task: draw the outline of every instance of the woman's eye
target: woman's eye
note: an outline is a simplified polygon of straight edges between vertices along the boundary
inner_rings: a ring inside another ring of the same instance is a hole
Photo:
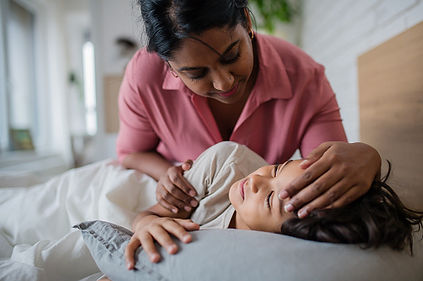
[[[205,69],[204,71],[203,71],[196,73],[188,74],[187,76],[192,80],[198,80],[204,78],[206,76],[207,72]]]
[[[270,209],[271,208],[270,204],[270,200],[272,195],[274,191],[271,191],[267,197],[267,202],[266,200],[268,208]]]
[[[195,76],[190,76],[188,77],[192,80],[197,80],[201,79],[205,77],[205,75],[199,75]]]
[[[221,59],[221,63],[224,64],[231,64],[235,62],[239,59],[240,55],[240,54],[239,50],[237,53],[231,56],[226,57]]]
[[[192,80],[199,80],[203,78],[205,76],[196,76],[192,77],[188,77]]]

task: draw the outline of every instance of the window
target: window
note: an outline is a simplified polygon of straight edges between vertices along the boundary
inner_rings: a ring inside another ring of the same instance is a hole
[[[83,55],[83,65],[84,87],[85,117],[86,134],[93,136],[97,133],[97,124],[96,101],[95,76],[95,66],[94,47],[92,41],[86,41],[83,45],[82,51]]]
[[[6,82],[6,73],[5,48],[5,42],[4,38],[5,30],[5,18],[4,14],[5,14],[3,2],[0,2],[0,151],[5,150],[8,146],[8,128],[7,119],[8,113],[7,108],[6,87],[7,89]]]
[[[0,0],[1,25],[0,52],[1,69],[0,74],[0,81],[2,81],[0,90],[1,108],[0,123],[1,137],[0,142],[2,151],[31,149],[36,145],[40,144],[41,137],[39,124],[38,103],[36,60],[36,36],[35,25],[36,15],[31,11],[15,1],[9,0]]]
[[[95,136],[97,132],[97,116],[94,56],[94,47],[90,39],[89,25],[88,20],[80,16],[80,10],[71,12],[66,7],[66,1],[56,10],[52,8],[46,13],[48,6],[39,1],[27,0],[0,0],[0,153],[15,150],[23,150],[27,148],[33,148],[36,152],[65,154],[64,150],[70,150],[69,137]],[[57,22],[57,13],[64,13],[66,19],[62,22]],[[68,31],[65,35],[62,30]],[[63,80],[69,77],[69,81]]]
[[[95,60],[94,48],[91,38],[90,16],[87,1],[58,1],[53,5],[43,0],[0,0],[0,170],[21,170],[23,165],[25,171],[58,170],[75,164],[78,153],[85,155],[85,140],[90,141],[98,134],[97,119]],[[47,159],[51,165],[47,167],[39,162],[40,158]],[[75,149],[74,142],[83,144],[81,149]]]

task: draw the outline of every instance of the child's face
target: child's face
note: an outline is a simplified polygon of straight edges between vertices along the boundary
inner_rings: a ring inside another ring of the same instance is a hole
[[[295,216],[293,213],[286,213],[283,208],[284,204],[288,199],[283,200],[279,200],[278,195],[280,190],[298,176],[305,171],[298,166],[301,160],[295,160],[286,164],[266,166],[260,168],[246,177],[234,183],[231,187],[229,193],[229,198],[236,211],[236,228],[243,229],[256,230],[270,232],[280,232],[281,226],[284,221]]]

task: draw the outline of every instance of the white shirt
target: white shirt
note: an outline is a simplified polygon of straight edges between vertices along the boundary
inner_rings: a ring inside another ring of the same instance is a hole
[[[228,228],[235,211],[229,200],[229,192],[230,188],[234,182],[245,177],[262,166],[268,165],[264,159],[243,145],[232,142],[221,142],[208,149],[199,156],[189,171],[185,172],[185,176],[190,183],[195,187],[198,194],[196,198],[199,202],[198,206],[192,214],[191,219],[196,223],[200,225],[202,229],[219,229]]]

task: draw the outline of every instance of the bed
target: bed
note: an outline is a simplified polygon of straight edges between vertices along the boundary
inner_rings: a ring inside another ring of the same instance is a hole
[[[194,242],[181,246],[181,252],[171,257],[162,251],[163,261],[157,264],[151,264],[142,249],[138,251],[137,271],[126,271],[123,255],[124,248],[131,234],[129,230],[131,221],[138,212],[154,203],[155,181],[133,170],[124,170],[115,160],[106,160],[77,169],[71,170],[44,183],[26,187],[14,187],[0,186],[0,280],[96,280],[102,276],[101,270],[116,280],[305,280],[423,280],[423,241],[416,236],[413,257],[406,252],[397,252],[384,248],[363,250],[357,245],[339,245],[307,241],[276,234],[252,231],[230,230],[201,230],[193,233]]]

